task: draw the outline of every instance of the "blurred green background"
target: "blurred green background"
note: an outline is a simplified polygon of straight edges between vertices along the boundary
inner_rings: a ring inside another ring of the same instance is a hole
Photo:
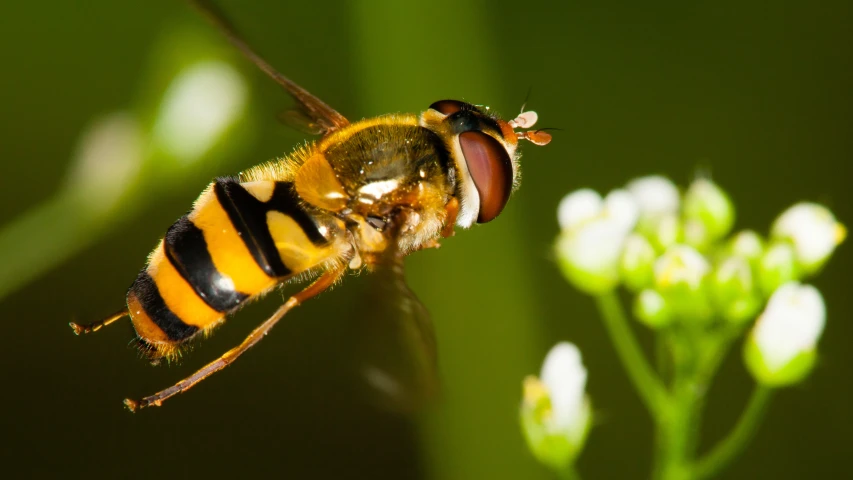
[[[498,221],[460,233],[441,248],[412,255],[408,262],[408,281],[432,313],[436,326],[444,391],[441,404],[411,420],[359,403],[341,364],[347,341],[345,316],[365,279],[354,280],[297,310],[260,345],[233,366],[162,408],[131,415],[120,406],[122,397],[149,394],[185,376],[235,344],[276,307],[277,294],[241,312],[179,366],[151,368],[126,346],[131,337],[126,325],[76,339],[66,325],[70,319],[94,320],[120,307],[126,290],[157,240],[214,176],[233,173],[291,150],[305,137],[276,123],[273,117],[290,102],[274,84],[237,59],[252,82],[252,134],[248,152],[198,171],[164,193],[136,196],[136,210],[114,220],[88,247],[0,301],[4,346],[0,352],[0,430],[4,471],[29,476],[149,478],[165,474],[215,478],[243,474],[304,478],[552,478],[528,453],[516,424],[522,377],[538,371],[545,352],[558,340],[572,340],[582,349],[598,421],[578,465],[585,478],[644,478],[651,464],[651,423],[622,371],[590,299],[574,292],[558,274],[548,250],[557,232],[555,205],[567,191],[589,186],[605,192],[638,175],[662,172],[684,186],[698,171],[707,172],[731,194],[738,208],[738,225],[765,232],[776,213],[803,198],[826,203],[848,227],[853,223],[850,164],[853,156],[853,2],[622,2],[321,2],[223,1],[219,3],[272,64],[352,119],[395,111],[418,112],[440,98],[461,98],[513,116],[532,88],[528,107],[540,113],[540,126],[559,127],[549,147],[525,145],[523,185]],[[2,130],[0,146],[0,226],[47,200],[63,183],[78,136],[94,116],[133,106],[149,93],[145,81],[155,43],[179,24],[208,28],[182,1],[96,1],[7,4],[0,19]],[[726,478],[834,478],[849,461],[853,436],[852,311],[850,290],[851,248],[844,244],[817,281],[829,309],[819,367],[805,384],[778,395],[753,445]],[[737,354],[728,359],[711,392],[702,445],[707,446],[728,432],[752,386]]]

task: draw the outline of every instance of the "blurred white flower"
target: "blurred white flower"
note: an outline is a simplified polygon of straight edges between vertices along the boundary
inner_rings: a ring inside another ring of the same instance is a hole
[[[585,433],[589,418],[589,410],[585,395],[585,389],[587,378],[587,372],[582,363],[580,350],[573,344],[568,342],[561,342],[552,348],[546,357],[541,372],[541,381],[546,387],[550,395],[553,418],[552,429],[566,432],[573,444],[577,445]]]
[[[639,293],[635,299],[634,308],[634,313],[637,319],[651,328],[656,329],[663,327],[669,324],[671,319],[670,310],[663,296],[658,292],[652,289],[646,289]]]
[[[685,245],[674,245],[666,250],[662,256],[657,259],[654,268],[654,288],[662,295],[674,319],[692,322],[698,321],[702,322],[710,320],[713,315],[710,292],[706,289],[710,266],[706,258],[692,247]]]
[[[728,234],[733,225],[735,217],[734,207],[728,195],[717,185],[708,179],[700,178],[692,183],[685,194],[684,200],[683,213],[688,224],[698,223],[695,227],[690,229],[691,234],[689,239],[693,245],[705,246],[723,237]]]
[[[131,114],[124,112],[117,112],[101,118],[94,122],[82,136],[66,181],[66,188],[82,195],[93,209],[100,211],[110,208],[124,193],[140,170],[143,157],[143,141],[140,126]]]
[[[747,358],[754,375],[761,381],[772,384],[784,384],[796,382],[807,374],[812,364],[816,345],[824,329],[826,314],[824,302],[820,293],[815,287],[794,282],[790,282],[781,286],[771,297],[764,311],[759,317],[748,341],[754,348],[757,358]],[[798,359],[802,365],[796,365]]]
[[[637,178],[627,184],[626,189],[633,195],[639,206],[641,222],[654,220],[668,214],[677,214],[679,207],[679,192],[675,185],[666,177],[654,175]]]
[[[753,230],[744,230],[733,235],[729,245],[730,250],[733,255],[739,256],[747,260],[753,264],[759,260],[764,252],[764,243],[760,236]]]
[[[647,239],[643,236],[637,233],[632,233],[626,238],[620,262],[620,271],[622,279],[627,286],[635,291],[641,290],[652,284],[653,279],[653,267],[656,257],[654,249]]]
[[[710,266],[706,258],[693,248],[686,245],[675,245],[667,250],[655,263],[654,269],[656,286],[660,289],[666,289],[674,286],[683,285],[694,291],[701,288],[703,281],[710,270]]]
[[[643,225],[641,229],[648,235],[651,242],[658,252],[662,252],[674,245],[682,242],[685,236],[685,226],[677,214],[668,213],[659,216]]]
[[[769,296],[781,285],[799,278],[800,274],[794,249],[788,242],[775,242],[768,247],[759,261],[758,274],[760,286],[765,295]]]
[[[587,221],[598,216],[603,206],[603,201],[600,195],[595,191],[591,189],[585,188],[573,192],[565,196],[560,202],[558,206],[558,222],[562,230],[568,230],[574,228]]]
[[[761,305],[762,300],[758,294],[750,264],[747,258],[736,255],[732,255],[722,259],[715,268],[712,277],[713,292],[717,308],[724,318],[737,324],[753,319]]]
[[[812,203],[802,202],[789,208],[778,217],[772,226],[772,235],[777,238],[786,239],[792,242],[797,255],[797,259],[806,273],[812,273],[821,267],[836,248],[846,237],[846,229],[841,223],[837,222],[831,211],[824,206]]]
[[[174,79],[166,92],[153,129],[153,141],[168,155],[185,165],[191,164],[203,156],[216,145],[220,138],[244,113],[248,97],[248,88],[243,78],[233,67],[222,61],[205,61],[186,68]]]
[[[563,230],[557,244],[557,252],[560,264],[565,274],[579,289],[591,293],[600,293],[614,288],[619,282],[618,266],[624,242],[637,221],[638,209],[633,197],[623,190],[614,190],[603,199],[593,190],[581,190],[568,195],[560,203],[558,215]]]
[[[524,381],[524,397],[521,409],[522,426],[529,446],[539,460],[555,469],[562,469],[572,461],[582,449],[590,426],[591,416],[591,409],[589,400],[585,393],[587,372],[581,361],[581,354],[576,346],[568,342],[560,342],[550,350],[544,361],[540,377],[530,376]]]

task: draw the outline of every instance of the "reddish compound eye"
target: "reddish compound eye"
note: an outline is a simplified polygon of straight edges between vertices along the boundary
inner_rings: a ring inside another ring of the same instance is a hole
[[[450,115],[466,108],[467,104],[463,102],[455,100],[442,100],[432,103],[429,108],[433,109],[445,115]]]
[[[459,134],[460,144],[468,170],[473,179],[479,196],[480,206],[477,223],[487,223],[499,215],[506,204],[512,190],[513,178],[512,164],[508,153],[501,143],[494,138],[480,131],[470,131]]]

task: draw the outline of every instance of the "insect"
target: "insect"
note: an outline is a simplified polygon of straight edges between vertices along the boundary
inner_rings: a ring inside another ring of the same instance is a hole
[[[288,282],[311,281],[305,288],[288,299],[242,343],[173,386],[139,400],[124,400],[131,411],[161,403],[227,366],[262,339],[287,312],[337,283],[347,271],[369,268],[392,280],[394,291],[409,302],[414,344],[419,344],[427,364],[434,355],[429,319],[403,282],[402,257],[420,249],[438,247],[440,239],[453,235],[454,226],[465,228],[495,219],[501,212],[519,181],[519,140],[545,146],[551,139],[545,131],[526,130],[536,122],[536,112],[528,111],[507,122],[483,108],[457,100],[436,101],[421,115],[401,114],[386,115],[351,123],[342,115],[274,69],[248,46],[243,38],[215,7],[206,1],[191,1],[246,57],[293,96],[300,110],[293,115],[323,137],[279,160],[258,165],[234,177],[218,178],[204,190],[189,212],[170,227],[127,292],[126,308],[103,320],[86,326],[70,323],[76,334],[93,332],[124,317],[130,317],[139,347],[153,361],[175,358],[186,343],[211,331],[242,305]]]

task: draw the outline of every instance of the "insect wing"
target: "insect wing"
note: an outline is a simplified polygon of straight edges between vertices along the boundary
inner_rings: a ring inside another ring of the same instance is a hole
[[[284,110],[277,115],[277,119],[282,123],[301,132],[312,135],[321,135],[327,132],[329,130],[318,123],[301,109],[294,109]]]
[[[311,120],[310,124],[317,125],[312,131],[324,134],[328,134],[349,124],[347,119],[324,102],[279,72],[253,50],[246,42],[243,37],[225,16],[213,3],[206,0],[188,0],[195,7],[219,29],[238,50],[266,74],[284,88],[296,101],[299,105],[302,113]]]
[[[350,324],[352,345],[355,353],[351,364],[356,370],[361,390],[365,391],[369,401],[389,410],[407,413],[419,410],[432,400],[438,392],[436,343],[432,321],[427,310],[405,282],[402,256],[395,256],[390,263],[386,262],[377,265],[370,279],[365,293],[361,296],[355,317]]]

